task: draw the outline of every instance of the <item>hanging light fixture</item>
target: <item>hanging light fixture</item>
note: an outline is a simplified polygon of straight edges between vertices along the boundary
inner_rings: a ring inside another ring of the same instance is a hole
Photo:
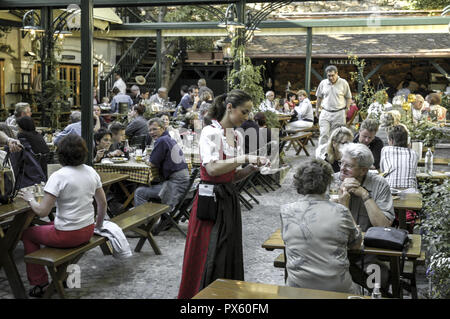
[[[222,47],[223,57],[226,62],[232,60],[233,58],[232,46],[232,42],[231,38],[227,37],[223,40],[222,41]]]
[[[23,17],[23,26],[20,30],[25,32],[26,33],[21,36],[24,37],[28,32],[33,40],[41,34],[45,32],[45,31],[40,25],[40,18],[38,14],[37,14],[35,10],[31,10],[27,12],[26,12],[24,16]]]
[[[226,28],[229,35],[234,35],[234,33],[236,29],[245,28],[245,24],[238,22],[237,15],[237,11],[236,7],[234,3],[231,3],[227,8],[225,15],[224,21],[221,21],[218,25],[218,27]]]

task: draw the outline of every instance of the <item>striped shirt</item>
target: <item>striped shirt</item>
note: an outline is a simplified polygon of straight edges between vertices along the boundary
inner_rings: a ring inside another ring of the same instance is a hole
[[[418,157],[417,153],[411,149],[405,147],[385,146],[381,152],[381,158],[380,167],[381,171],[386,173],[391,172],[390,174],[385,177],[391,188],[417,188],[416,171],[417,171]]]

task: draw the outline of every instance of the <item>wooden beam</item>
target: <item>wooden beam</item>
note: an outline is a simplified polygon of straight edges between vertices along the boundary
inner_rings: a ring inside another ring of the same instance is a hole
[[[441,74],[445,76],[448,81],[450,78],[449,73],[444,70],[439,64],[434,61],[430,61],[430,62]]]
[[[370,79],[373,75],[379,71],[382,66],[388,63],[387,61],[384,61],[382,62],[376,66],[373,70],[369,72],[365,78],[366,81]]]
[[[324,78],[313,68],[311,68],[311,73],[320,81],[322,81]]]

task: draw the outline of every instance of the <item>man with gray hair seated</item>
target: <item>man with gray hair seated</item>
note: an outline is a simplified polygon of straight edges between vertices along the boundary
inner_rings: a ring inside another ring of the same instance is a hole
[[[150,97],[150,105],[157,104],[161,105],[161,106],[165,105],[163,104],[168,101],[168,93],[166,88],[164,87],[160,87],[157,92]]]
[[[374,162],[373,154],[366,145],[359,143],[350,143],[343,146],[341,149],[342,156],[340,166],[340,172],[334,174],[335,181],[339,184],[339,197],[337,201],[349,209],[354,219],[364,233],[371,226],[390,227],[395,217],[393,202],[389,185],[383,177],[368,171]],[[381,286],[385,293],[388,287],[388,277],[387,268],[378,262],[377,256],[365,256],[364,265],[366,266],[372,263],[380,264],[381,270]],[[354,281],[365,287],[365,279],[354,277],[361,277],[361,271],[358,267],[361,260],[360,255],[350,261],[354,264],[350,268]]]
[[[130,96],[133,102],[133,105],[138,104],[141,98],[140,96],[141,94],[139,86],[135,85],[133,85],[130,89],[131,92]]]
[[[278,113],[276,109],[275,97],[275,93],[272,91],[267,91],[265,95],[266,97],[266,98],[260,105],[260,111],[264,112],[266,111],[270,111],[276,113]]]
[[[6,119],[6,124],[12,128],[15,132],[16,134],[18,129],[16,121],[20,118],[24,116],[29,116],[30,118],[32,114],[30,104],[26,102],[19,102],[15,104],[15,113]]]
[[[70,116],[70,118],[71,124],[65,127],[63,131],[62,131],[55,137],[54,144],[57,145],[61,140],[64,137],[71,134],[76,134],[80,136],[81,136],[81,112],[79,111],[73,111]]]

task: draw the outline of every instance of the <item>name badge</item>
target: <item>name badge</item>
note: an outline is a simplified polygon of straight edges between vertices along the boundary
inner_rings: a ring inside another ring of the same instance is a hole
[[[199,184],[199,196],[203,196],[214,197],[214,185],[204,184]]]

